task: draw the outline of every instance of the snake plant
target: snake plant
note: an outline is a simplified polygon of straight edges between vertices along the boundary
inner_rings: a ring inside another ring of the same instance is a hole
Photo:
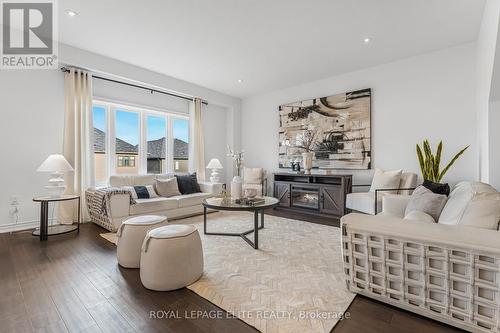
[[[417,143],[416,148],[417,155],[421,170],[424,180],[427,180],[438,183],[442,180],[443,177],[450,168],[462,154],[466,151],[469,146],[467,146],[458,152],[445,167],[444,169],[440,170],[441,156],[442,154],[443,144],[441,140],[434,155],[432,151],[428,140],[427,139],[423,141],[423,150]]]

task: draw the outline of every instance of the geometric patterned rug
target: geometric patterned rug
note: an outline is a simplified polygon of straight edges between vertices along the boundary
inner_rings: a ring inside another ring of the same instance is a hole
[[[299,332],[330,332],[355,297],[346,289],[342,266],[340,232],[339,228],[266,215],[265,220],[265,228],[259,231],[259,249],[255,250],[239,237],[203,235],[203,215],[171,222],[175,224],[191,224],[197,227],[202,240],[204,255],[204,274],[201,279],[187,287],[194,292],[264,333]],[[208,215],[208,231],[239,232],[253,228],[253,214],[246,212],[216,212]],[[253,240],[253,233],[247,236]]]

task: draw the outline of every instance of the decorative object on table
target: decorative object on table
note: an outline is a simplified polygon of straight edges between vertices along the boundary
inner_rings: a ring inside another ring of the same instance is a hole
[[[257,196],[257,189],[253,188],[246,188],[244,191],[244,196],[249,198],[253,198]]]
[[[243,197],[245,198],[236,199],[235,202],[237,204],[250,206],[254,206],[258,205],[263,204],[266,202],[265,198],[251,198]]]
[[[219,172],[218,170],[223,169],[223,167],[220,161],[216,158],[212,158],[206,167],[207,169],[211,169],[212,170],[211,173],[210,181],[214,183],[218,183],[220,181]]]
[[[314,152],[316,146],[316,142],[319,131],[316,129],[311,130],[306,130],[298,136],[295,147],[303,150],[302,155],[303,166],[305,174],[310,174],[313,166],[313,162]]]
[[[224,184],[222,184],[222,188],[221,195],[223,198],[227,198],[227,186],[224,182]]]
[[[232,181],[231,184],[231,197],[234,198],[240,198],[242,195],[242,180],[240,176],[234,176]]]
[[[234,150],[228,145],[229,152],[227,156],[229,156],[234,160],[236,174],[233,178],[231,185],[231,197],[236,198],[240,198],[242,195],[242,187],[241,170],[244,158],[244,151],[238,151]]]
[[[59,196],[53,196],[37,197],[33,198],[33,202],[40,202],[41,206],[40,219],[40,227],[34,230],[32,233],[33,236],[39,236],[41,241],[46,241],[48,238],[48,236],[68,233],[76,230],[79,234],[79,228],[81,221],[81,203],[80,196],[76,195],[61,195]],[[48,222],[49,208],[49,203],[63,202],[77,200],[77,217],[76,224],[58,224],[49,226]]]
[[[301,156],[304,150],[293,145],[305,131],[311,130],[319,132],[315,141],[313,168],[328,169],[371,169],[371,89],[363,89],[325,97],[291,103],[279,106],[280,127],[279,132],[279,168],[290,168],[292,160]],[[303,169],[307,169],[306,165],[302,165]]]
[[[37,172],[51,172],[51,177],[48,182],[48,185],[45,186],[51,196],[57,197],[63,194],[66,189],[66,187],[63,173],[74,171],[73,167],[70,165],[63,155],[57,154],[52,154],[38,167]]]
[[[442,141],[440,141],[435,154],[433,154],[429,141],[427,139],[423,141],[423,150],[418,143],[416,146],[416,152],[424,181],[423,186],[424,186],[435,193],[449,195],[450,191],[450,186],[446,183],[441,183],[443,177],[460,156],[467,150],[469,146],[465,147],[457,153],[445,167],[440,171],[440,167],[443,145]]]
[[[244,156],[244,151],[238,151],[231,149],[231,148],[228,144],[227,148],[228,146],[229,153],[226,155],[233,159],[235,166],[236,176],[241,176],[241,169],[243,164]]]

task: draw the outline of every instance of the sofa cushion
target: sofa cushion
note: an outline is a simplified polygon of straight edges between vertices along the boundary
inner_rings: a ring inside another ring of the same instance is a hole
[[[372,182],[370,189],[370,192],[374,192],[377,189],[398,189],[400,184],[402,171],[400,168],[399,170],[385,171],[380,169],[376,169]],[[397,194],[398,190],[393,191],[388,191],[385,193],[390,193]]]
[[[178,186],[180,193],[184,195],[189,194],[201,192],[201,190],[197,180],[197,176],[196,172],[192,174],[176,174],[175,177],[177,178]]]
[[[181,194],[178,187],[178,183],[176,178],[171,178],[169,179],[156,179],[155,182],[155,186],[156,190],[160,196],[164,197],[168,197],[180,195]]]
[[[194,193],[190,194],[171,197],[169,199],[177,200],[178,202],[178,207],[180,208],[193,206],[197,205],[201,205],[203,199],[208,198],[213,196],[213,194],[209,193],[197,192],[199,193]]]
[[[404,220],[410,221],[430,223],[434,223],[436,222],[434,218],[430,215],[424,212],[420,211],[410,211],[404,218]]]
[[[436,221],[438,220],[442,210],[446,203],[447,197],[444,195],[433,193],[432,191],[421,185],[422,186],[417,187],[411,196],[405,210],[405,217],[411,212],[416,211],[423,212],[430,215]]]
[[[346,200],[346,207],[349,209],[369,214],[374,215],[375,213],[375,192],[360,192],[358,193],[351,193],[347,195]],[[382,207],[382,200],[383,194],[379,193],[377,197],[377,211],[380,212]]]
[[[461,224],[481,228],[496,229],[500,215],[500,200],[499,193],[491,186],[487,184],[478,182],[461,182],[456,185],[451,193],[438,221],[441,224],[456,225]]]
[[[136,199],[136,203],[130,206],[130,215],[148,214],[154,212],[169,210],[178,208],[178,202],[176,199],[161,197],[146,199]]]
[[[262,183],[263,173],[263,169],[261,168],[252,168],[244,167],[243,173],[243,177],[244,183],[249,184],[260,184]]]

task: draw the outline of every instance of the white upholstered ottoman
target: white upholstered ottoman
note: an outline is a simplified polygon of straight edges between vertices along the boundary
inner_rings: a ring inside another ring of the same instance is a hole
[[[203,253],[200,236],[195,227],[191,225],[167,225],[149,231],[143,243],[141,254],[141,259],[140,276],[142,284],[149,289],[159,291],[167,291],[182,288],[195,282],[203,275]]]
[[[124,221],[117,232],[117,257],[119,265],[128,268],[139,268],[140,265],[141,249],[145,236],[149,230],[165,225],[168,219],[164,216],[152,215],[144,215],[130,218]]]

